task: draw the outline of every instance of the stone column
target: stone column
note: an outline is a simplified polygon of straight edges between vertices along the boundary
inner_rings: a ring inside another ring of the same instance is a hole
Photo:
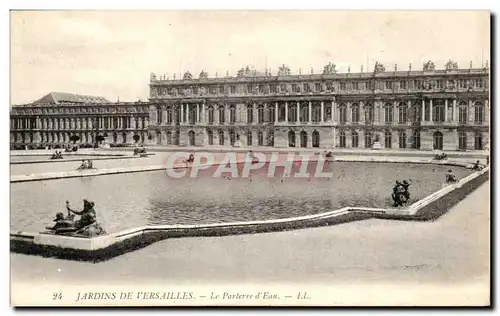
[[[200,110],[199,103],[197,103],[196,106],[196,119],[195,123],[199,123],[200,121]]]
[[[297,101],[296,114],[296,122],[299,123],[300,123],[300,102]]]
[[[424,122],[425,120],[425,101],[426,100],[422,99],[421,112],[421,121]]]
[[[180,121],[181,123],[184,122],[184,109],[183,104],[178,105],[180,106],[181,112],[180,110],[181,116]]]
[[[201,120],[203,124],[204,123],[205,125],[206,121],[206,112],[205,114],[206,110],[205,103],[202,103],[202,116]]]
[[[288,122],[288,102],[285,102],[285,122],[289,123]]]
[[[320,122],[324,122],[324,103],[325,102],[321,101],[321,109],[320,114],[321,112],[321,118]]]
[[[397,103],[395,99],[393,102],[393,115],[392,122],[399,122],[399,106],[398,108]]]
[[[452,121],[456,122],[457,120],[458,122],[457,113],[457,109],[456,104],[457,106],[457,100],[455,99],[453,99],[453,102],[452,106],[453,104],[452,115]]]
[[[474,111],[473,100],[471,99],[469,99],[469,102],[467,112],[467,124],[475,122],[474,121]],[[474,144],[473,142],[472,144]]]
[[[186,106],[186,121],[189,125],[190,119],[190,114],[189,107],[189,103],[187,103]]]
[[[312,103],[313,102],[309,101],[308,106],[308,123],[311,124],[312,122]]]
[[[430,122],[433,122],[433,103],[431,98],[429,101],[429,118]]]
[[[446,97],[445,102],[445,107],[444,116],[445,114],[444,121],[447,122],[448,120],[448,100]]]
[[[408,123],[408,114],[412,112],[409,111],[411,111],[411,107],[412,105],[411,100],[408,100],[407,112],[407,116],[406,119]],[[399,140],[399,136],[398,134],[398,138]]]

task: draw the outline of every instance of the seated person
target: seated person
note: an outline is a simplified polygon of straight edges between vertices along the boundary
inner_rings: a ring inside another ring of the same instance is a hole
[[[87,168],[87,164],[85,160],[82,160],[80,167],[77,169],[85,169]]]
[[[483,167],[482,166],[479,161],[480,160],[477,160],[472,169],[472,170],[476,170],[478,171],[482,170]]]
[[[331,158],[332,157],[332,153],[333,152],[330,151],[326,152],[326,156],[325,154],[326,158]]]
[[[92,169],[93,168],[93,164],[91,160],[88,160],[87,163],[87,167],[88,169]]]
[[[194,155],[192,152],[189,156],[188,160],[186,161],[189,162],[190,162],[190,163],[194,161]]]

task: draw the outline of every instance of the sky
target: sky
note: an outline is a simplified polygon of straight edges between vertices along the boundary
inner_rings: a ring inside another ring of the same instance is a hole
[[[207,71],[210,77],[236,74],[237,70],[248,65],[264,73],[266,65],[274,75],[280,65],[285,64],[295,73],[322,72],[323,66],[334,61],[339,72],[359,72],[361,67],[372,70],[376,60],[390,69],[407,70],[411,62],[413,70],[421,69],[424,62],[431,59],[439,69],[450,59],[458,62],[461,68],[469,68],[470,60],[476,68],[490,59],[490,16],[488,11],[324,11],[11,11],[11,104],[22,104],[34,101],[51,92],[65,92],[106,97],[109,101],[126,101],[147,100],[149,93],[149,79],[152,72],[158,76],[179,77],[188,70],[197,78],[201,70]]]

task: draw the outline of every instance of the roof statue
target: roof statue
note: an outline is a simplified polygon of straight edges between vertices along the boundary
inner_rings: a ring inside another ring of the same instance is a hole
[[[284,64],[281,65],[283,66],[279,66],[278,71],[278,76],[287,76],[291,74],[291,71],[289,67]]]
[[[397,64],[395,64],[394,67],[394,71],[397,72]]]
[[[192,74],[188,71],[186,71],[183,76],[183,80],[192,80],[193,78]]]
[[[412,64],[410,63],[409,63],[409,70],[410,72],[412,68]]]
[[[423,64],[423,70],[426,71],[434,71],[435,69],[435,64],[431,61],[429,60]]]
[[[328,64],[324,66],[323,73],[323,75],[329,75],[337,73],[336,69],[336,65],[334,63],[330,62]]]
[[[152,72],[151,71],[150,77],[150,81],[152,81],[156,80],[156,75]]]
[[[385,66],[377,61],[375,64],[374,68],[374,72],[376,73],[381,72],[385,72]]]
[[[203,70],[202,70],[199,75],[199,79],[207,79],[208,77],[208,73]]]
[[[361,73],[363,73],[363,65],[361,65]]]
[[[446,61],[445,68],[447,70],[458,70],[458,63],[454,61],[453,61],[450,59],[447,63]]]
[[[242,68],[237,71],[237,77],[248,77],[257,75],[255,70],[251,70],[251,69],[248,65],[244,68]]]

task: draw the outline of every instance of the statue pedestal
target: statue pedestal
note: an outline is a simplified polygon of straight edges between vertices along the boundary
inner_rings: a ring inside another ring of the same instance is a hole
[[[234,147],[241,147],[242,145],[241,141],[237,140],[236,140],[233,146]]]
[[[379,141],[377,141],[373,143],[372,149],[377,149],[377,150],[382,148],[382,147]]]

